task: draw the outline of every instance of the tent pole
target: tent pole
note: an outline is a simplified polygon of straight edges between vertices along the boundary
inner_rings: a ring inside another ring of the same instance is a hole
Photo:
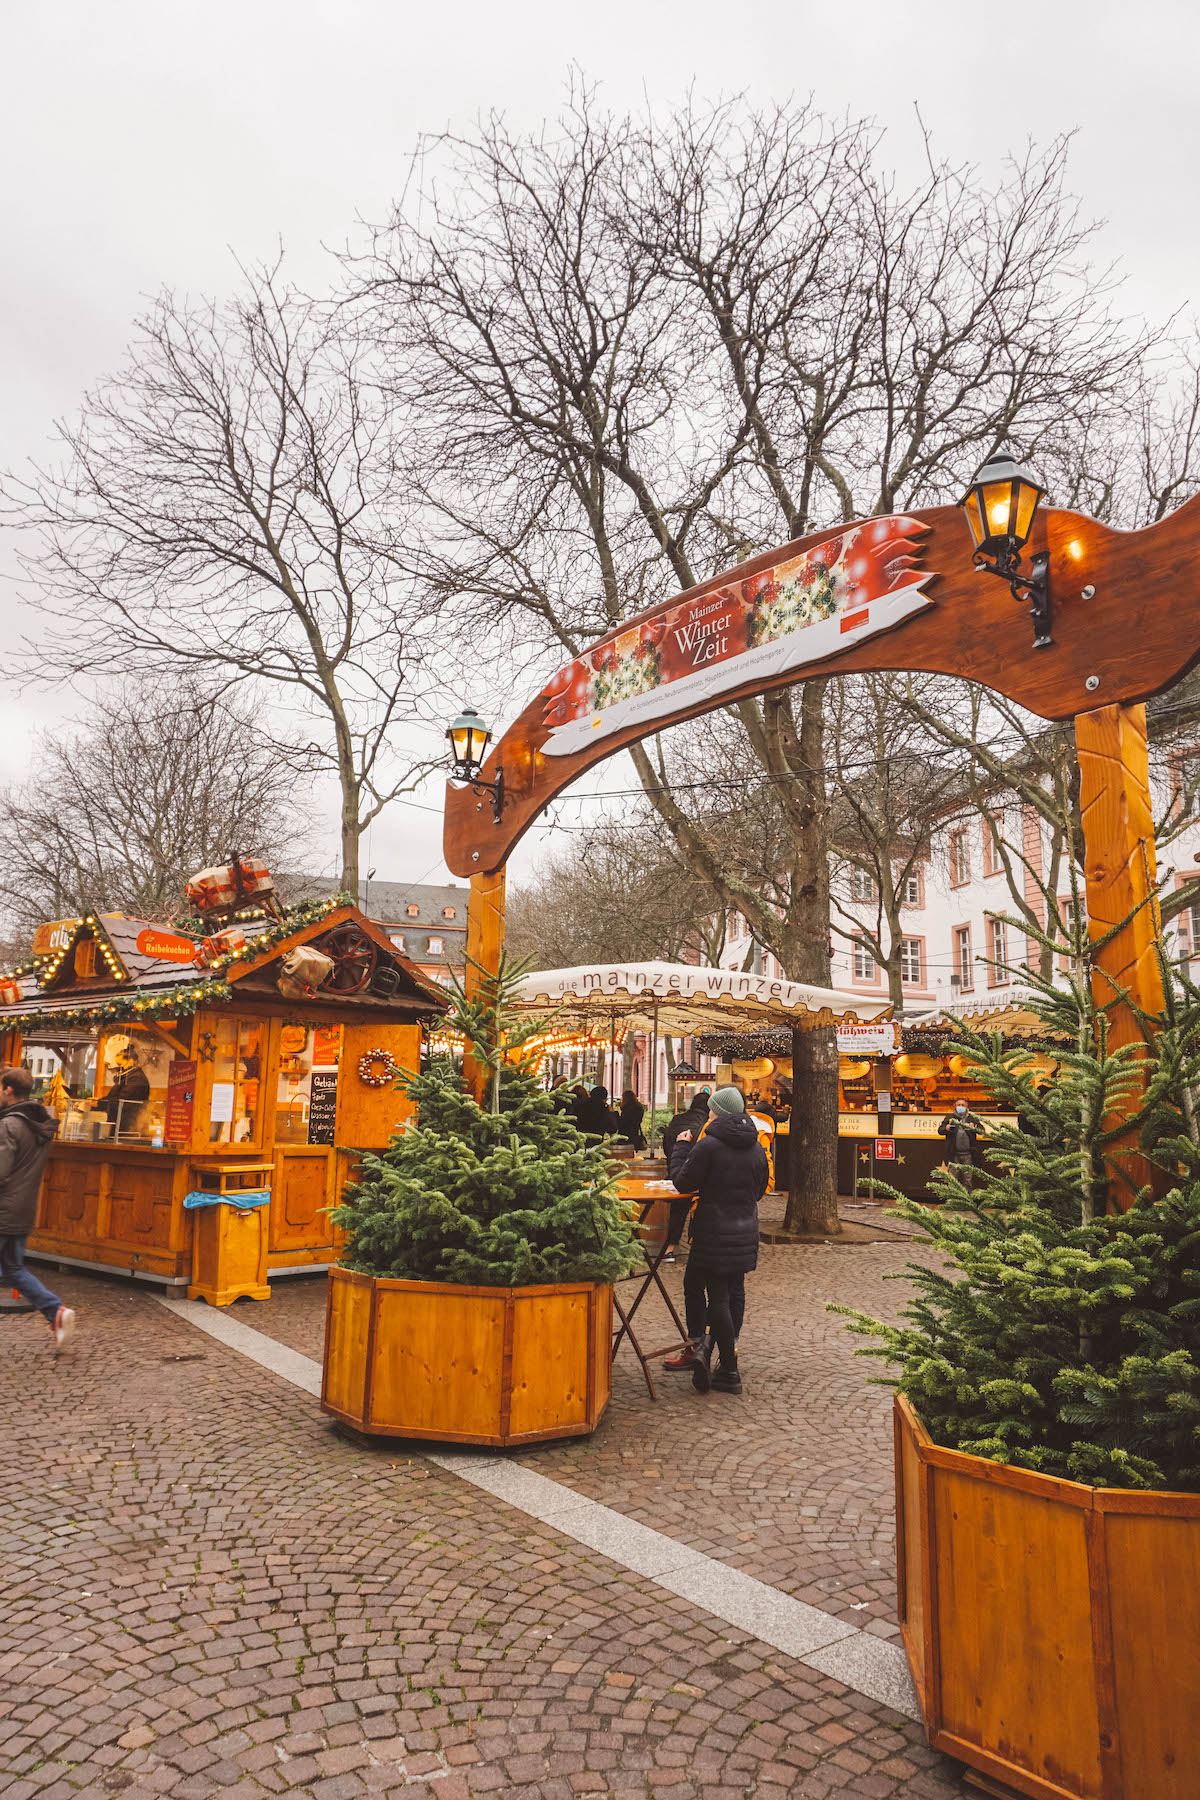
[[[652,1023],[649,1090],[650,1098],[650,1131],[648,1135],[648,1142],[653,1148],[654,1121],[656,1102],[656,1085],[658,1030],[658,1006],[655,1000],[652,1015]]]
[[[617,1086],[615,1071],[615,1038],[616,1016],[615,1011],[610,1014],[609,1076],[610,1092],[610,1097],[615,1097]]]

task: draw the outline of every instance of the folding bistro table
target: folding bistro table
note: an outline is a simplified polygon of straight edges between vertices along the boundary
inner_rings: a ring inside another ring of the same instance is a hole
[[[614,1335],[612,1353],[614,1357],[626,1336],[642,1368],[651,1399],[658,1398],[649,1364],[657,1357],[678,1351],[688,1342],[686,1327],[660,1275],[660,1265],[670,1246],[669,1211],[659,1240],[656,1232],[651,1236],[650,1216],[657,1205],[668,1208],[673,1200],[682,1204],[685,1200],[668,1179],[631,1177],[619,1181],[620,1198],[638,1208],[637,1229],[645,1260],[645,1268],[626,1277],[614,1286],[614,1307],[621,1325]],[[677,1330],[677,1335],[666,1344],[644,1349],[633,1326],[634,1316],[652,1286],[656,1288]],[[624,1306],[616,1288],[635,1282],[639,1284],[630,1304]],[[690,1199],[686,1201],[689,1212],[692,1203]]]

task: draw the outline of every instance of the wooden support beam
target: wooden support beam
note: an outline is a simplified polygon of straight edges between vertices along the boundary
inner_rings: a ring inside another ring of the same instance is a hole
[[[1144,1040],[1133,1007],[1119,995],[1125,989],[1137,1007],[1152,1015],[1161,1012],[1164,1002],[1161,968],[1155,944],[1160,930],[1154,888],[1156,869],[1154,826],[1149,786],[1146,711],[1140,705],[1111,705],[1075,717],[1075,730],[1081,781],[1080,800],[1085,843],[1086,900],[1091,938],[1097,939],[1129,919],[1093,964],[1092,984],[1095,1001],[1108,1012],[1110,1048]],[[1131,1133],[1113,1147],[1133,1187],[1151,1182],[1154,1171],[1145,1157],[1128,1154],[1137,1137]],[[1121,1183],[1112,1184],[1112,1197],[1123,1209],[1131,1203],[1134,1194]]]
[[[467,918],[465,987],[468,997],[472,997],[499,972],[504,936],[506,874],[503,864],[497,871],[472,876]],[[464,1056],[464,1075],[477,1101],[482,1105],[485,1099],[488,1072],[485,1066],[476,1062],[468,1047]]]

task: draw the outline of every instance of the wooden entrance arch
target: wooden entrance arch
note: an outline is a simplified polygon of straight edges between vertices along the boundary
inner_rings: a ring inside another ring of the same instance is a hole
[[[469,787],[450,784],[445,802],[444,855],[450,870],[472,882],[470,940],[484,969],[496,968],[503,936],[503,871],[512,849],[547,805],[585,771],[635,740],[738,699],[778,689],[814,675],[914,669],[973,679],[1049,720],[1074,719],[1081,772],[1087,905],[1096,939],[1140,906],[1132,923],[1099,953],[1094,978],[1097,1001],[1109,1007],[1113,1045],[1139,1036],[1133,1011],[1116,997],[1122,988],[1148,1013],[1163,1005],[1152,894],[1155,872],[1144,700],[1168,688],[1200,659],[1200,495],[1157,524],[1136,532],[1118,532],[1082,514],[1048,508],[1037,515],[1027,551],[1048,553],[1053,643],[1034,649],[1028,615],[1001,583],[975,570],[969,534],[958,507],[940,507],[832,528],[765,554],[622,623],[550,680],[495,745],[482,777],[502,784],[501,816]]]

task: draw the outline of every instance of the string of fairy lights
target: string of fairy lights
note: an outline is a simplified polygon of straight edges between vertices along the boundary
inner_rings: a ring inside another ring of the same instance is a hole
[[[203,977],[193,977],[151,993],[128,986],[119,994],[97,997],[75,1007],[62,1006],[25,1010],[8,1015],[26,1031],[52,1025],[68,1026],[125,1023],[192,1014],[199,1006],[227,1002],[232,991],[225,972],[239,963],[255,959],[289,937],[349,903],[348,895],[339,894],[328,899],[301,902],[242,944],[211,960]],[[70,930],[65,941],[48,960],[35,959],[40,989],[46,990],[82,927],[90,928],[113,979],[128,983],[128,975],[121,967],[99,915],[86,914]],[[235,917],[245,923],[270,917],[262,908],[243,908]],[[1,980],[13,980],[29,971],[28,964]]]

